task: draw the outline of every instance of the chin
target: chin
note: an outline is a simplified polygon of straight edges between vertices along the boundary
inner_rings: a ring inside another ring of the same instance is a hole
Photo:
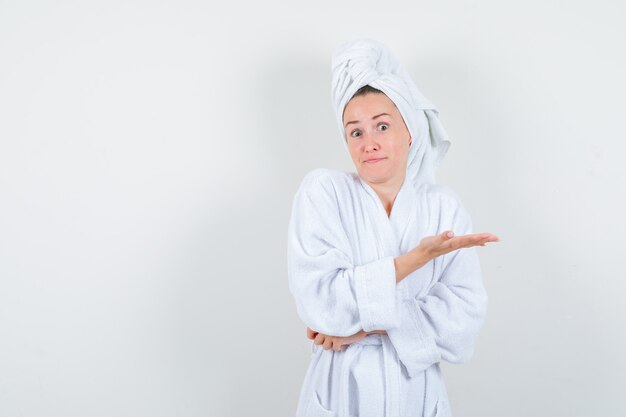
[[[369,183],[381,183],[386,182],[389,178],[388,176],[378,175],[369,175],[366,173],[359,173],[359,174],[363,179]]]

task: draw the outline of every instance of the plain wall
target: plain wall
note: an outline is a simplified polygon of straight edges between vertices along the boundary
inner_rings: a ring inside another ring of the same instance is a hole
[[[292,198],[304,174],[314,168],[354,169],[337,130],[330,99],[330,61],[333,50],[347,40],[368,36],[384,42],[409,71],[421,91],[436,105],[453,146],[437,172],[437,180],[455,189],[472,216],[475,230],[495,232],[503,241],[478,249],[489,298],[488,316],[471,362],[461,365],[442,364],[454,417],[626,416],[624,390],[626,330],[624,251],[626,192],[624,105],[626,73],[624,7],[620,2],[481,1],[375,2],[374,1],[210,3],[206,1],[0,1],[0,417],[292,416],[311,350],[286,282],[286,236]]]

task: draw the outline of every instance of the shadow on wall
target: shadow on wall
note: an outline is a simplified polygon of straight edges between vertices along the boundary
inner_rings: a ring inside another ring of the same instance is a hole
[[[308,170],[322,166],[335,167],[351,163],[338,137],[330,100],[330,63],[328,57],[313,58],[296,51],[277,49],[264,67],[260,65],[242,82],[245,95],[242,105],[242,129],[246,131],[246,156],[239,169],[250,170],[239,175],[248,179],[243,190],[229,189],[198,207],[188,234],[178,250],[180,256],[170,272],[181,277],[177,297],[177,348],[187,358],[181,358],[181,377],[189,388],[188,397],[211,405],[215,415],[235,416],[247,414],[252,403],[261,416],[272,410],[290,410],[295,404],[305,368],[295,371],[286,364],[302,361],[301,352],[293,347],[293,332],[305,336],[305,329],[296,314],[287,283],[286,237],[293,196],[303,176]],[[201,362],[191,362],[189,358],[201,358]],[[200,323],[204,328],[189,327]],[[285,395],[270,395],[278,391]],[[248,401],[239,401],[244,396]]]
[[[175,254],[166,274],[176,278],[171,333],[172,357],[176,359],[176,377],[181,380],[181,396],[192,406],[216,415],[235,416],[248,414],[252,403],[260,415],[268,414],[265,410],[287,410],[286,397],[295,405],[304,368],[294,372],[284,363],[297,363],[301,358],[300,352],[293,349],[293,333],[283,331],[291,326],[301,326],[287,286],[286,247],[287,227],[293,195],[306,170],[319,166],[339,165],[340,161],[349,162],[338,139],[330,104],[330,62],[301,55],[296,51],[275,49],[273,57],[250,72],[250,78],[242,80],[241,124],[232,140],[246,140],[243,148],[248,154],[232,160],[236,165],[231,173],[227,172],[228,181],[216,175],[215,182],[233,184],[219,189],[219,194],[204,198],[187,218],[184,235],[172,249]]]
[[[270,167],[283,194],[291,194],[306,172],[314,168],[325,167],[343,170],[353,170],[353,166],[348,154],[342,143],[331,102],[331,75],[330,56],[314,56],[302,54],[302,49],[295,51],[282,51],[271,61],[272,65],[258,70],[255,84],[258,88],[255,94],[261,114],[261,126],[264,138],[270,139],[271,158],[274,165]]]

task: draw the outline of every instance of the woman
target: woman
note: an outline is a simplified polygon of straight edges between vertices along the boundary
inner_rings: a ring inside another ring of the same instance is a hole
[[[450,144],[438,119],[436,109],[417,89],[407,74],[381,43],[368,39],[345,43],[333,56],[333,101],[340,130],[357,172],[349,173],[326,169],[315,169],[305,176],[294,198],[288,237],[288,268],[290,289],[295,299],[299,316],[308,327],[307,334],[312,340],[312,357],[300,394],[296,417],[378,417],[451,416],[447,393],[439,367],[440,360],[461,364],[470,358],[486,313],[487,295],[482,283],[478,258],[474,247],[500,240],[491,233],[471,234],[471,218],[451,188],[434,183],[434,170],[445,154]]]

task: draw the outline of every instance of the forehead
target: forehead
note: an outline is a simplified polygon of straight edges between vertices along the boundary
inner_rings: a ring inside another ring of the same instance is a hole
[[[351,121],[362,121],[375,115],[382,113],[387,113],[394,117],[401,116],[393,101],[384,94],[380,93],[368,93],[366,94],[352,98],[344,108],[343,117],[344,122]]]

